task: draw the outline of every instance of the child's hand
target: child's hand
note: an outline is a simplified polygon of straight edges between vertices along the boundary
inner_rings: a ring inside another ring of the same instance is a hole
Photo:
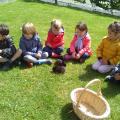
[[[37,53],[36,52],[35,57],[39,59],[41,57],[41,53]]]
[[[74,51],[72,54],[72,58],[76,58],[76,53]]]
[[[47,46],[50,47],[51,47],[51,44],[47,43]]]
[[[76,54],[76,59],[79,59],[80,58],[80,54]]]
[[[2,50],[0,48],[0,53],[2,53]]]
[[[102,59],[102,63],[103,65],[107,65],[108,63],[108,61],[104,59]]]

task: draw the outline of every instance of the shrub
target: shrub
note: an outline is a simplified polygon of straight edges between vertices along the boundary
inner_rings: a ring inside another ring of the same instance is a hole
[[[120,10],[120,0],[90,0],[91,2],[91,3],[95,4],[95,5],[107,10],[108,9],[115,9]]]

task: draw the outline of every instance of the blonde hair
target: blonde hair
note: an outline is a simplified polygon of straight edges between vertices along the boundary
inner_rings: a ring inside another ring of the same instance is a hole
[[[54,28],[59,29],[62,27],[62,23],[61,20],[57,19],[53,19],[51,22],[51,28],[53,25]]]
[[[34,35],[36,33],[36,29],[34,25],[32,24],[34,23],[25,23],[24,25],[23,23],[22,29],[22,33],[26,34],[30,34]]]

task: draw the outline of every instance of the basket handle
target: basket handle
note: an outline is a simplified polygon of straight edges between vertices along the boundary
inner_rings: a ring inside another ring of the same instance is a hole
[[[97,95],[100,96],[98,95],[102,95],[101,90],[101,80],[97,79],[94,79],[89,82],[88,83],[85,87],[85,89],[86,89],[91,86],[98,85]]]
[[[78,100],[76,106],[80,107],[79,106],[79,104],[81,101],[80,100],[82,99],[80,99],[84,93],[85,90],[89,87],[94,85],[98,85],[97,95],[100,96],[102,96],[101,89],[101,80],[97,79],[94,79],[89,82],[88,83],[85,87],[82,94],[80,96],[79,94]]]

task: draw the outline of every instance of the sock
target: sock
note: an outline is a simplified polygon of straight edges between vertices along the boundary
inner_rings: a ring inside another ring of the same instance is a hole
[[[36,64],[42,64],[47,63],[48,64],[52,64],[52,60],[48,59],[40,59],[38,60],[37,60]]]

